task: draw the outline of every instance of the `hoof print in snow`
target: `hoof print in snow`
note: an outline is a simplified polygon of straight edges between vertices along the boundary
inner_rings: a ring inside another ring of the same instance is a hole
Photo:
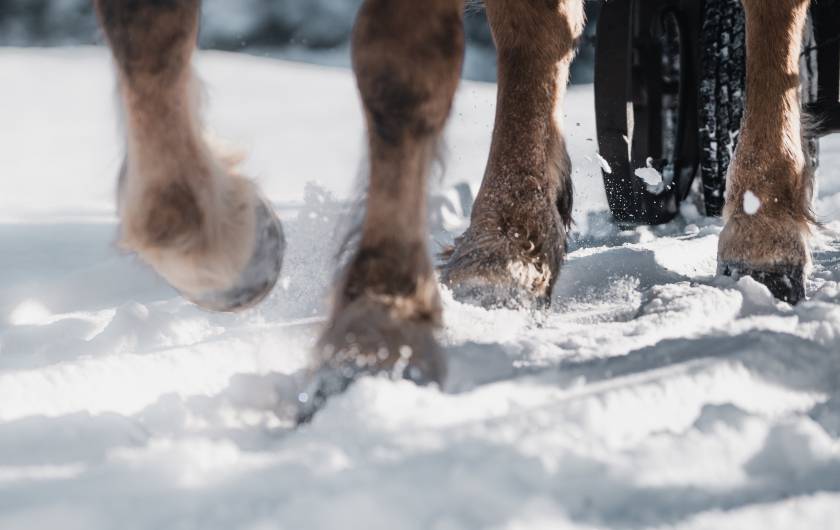
[[[769,268],[760,269],[742,264],[725,263],[720,266],[720,274],[737,280],[742,277],[748,276],[767,287],[771,293],[776,299],[795,305],[805,299],[805,271],[803,266],[797,266]]]

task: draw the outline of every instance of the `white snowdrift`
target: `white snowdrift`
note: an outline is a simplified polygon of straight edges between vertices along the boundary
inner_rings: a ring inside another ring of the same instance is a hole
[[[328,404],[311,425],[290,432],[286,406],[294,397],[295,381],[322,322],[339,225],[346,225],[346,204],[361,163],[362,126],[350,73],[222,54],[203,54],[198,69],[208,83],[210,125],[250,153],[246,170],[262,184],[286,221],[290,242],[283,281],[265,305],[242,315],[208,315],[183,302],[131,257],[116,252],[112,193],[120,157],[107,55],[98,49],[47,50],[0,50],[0,117],[0,515],[0,529],[183,529],[623,529],[835,529],[840,518],[840,221],[819,233],[807,301],[795,308],[774,302],[766,289],[748,278],[736,283],[714,277],[718,221],[704,220],[688,205],[680,219],[665,227],[621,233],[608,222],[594,139],[590,88],[571,89],[567,124],[575,167],[578,232],[549,313],[539,315],[464,307],[445,293],[446,327],[440,336],[452,360],[447,391],[367,378]],[[494,87],[465,83],[459,94],[448,135],[446,173],[433,199],[433,238],[444,243],[466,224],[464,210],[481,176],[492,126]],[[825,219],[840,219],[840,141],[824,142],[818,212]]]

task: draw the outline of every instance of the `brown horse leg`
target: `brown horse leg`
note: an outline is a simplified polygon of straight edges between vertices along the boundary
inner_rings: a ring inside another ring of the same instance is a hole
[[[566,233],[571,220],[572,198],[571,167],[561,129],[562,108],[570,64],[584,21],[582,0],[486,0],[486,6],[498,54],[498,105],[489,161],[472,215],[471,226],[458,240],[443,271],[443,281],[450,286],[457,297],[484,305],[526,305],[548,303],[565,253]]]
[[[809,0],[743,0],[747,16],[747,94],[746,111],[737,150],[730,170],[725,211],[726,224],[719,242],[719,271],[730,276],[749,275],[768,286],[776,297],[794,303],[804,298],[804,279],[810,260],[807,239],[812,218],[810,207],[813,173],[803,149],[801,129],[799,59],[802,36]]]
[[[190,66],[198,25],[200,0],[96,0],[95,5],[116,62],[126,130],[126,158],[120,179],[119,200],[122,245],[137,253],[172,285],[198,304],[210,309],[233,310],[256,303],[270,291],[279,273],[284,242],[280,225],[251,182],[234,174],[232,165],[214,156],[202,136],[197,101],[198,87]]]
[[[385,372],[419,381],[442,381],[445,368],[433,335],[441,320],[441,308],[436,281],[426,244],[426,180],[459,80],[464,48],[462,0],[366,0],[362,7],[353,33],[353,64],[367,122],[370,164],[369,190],[359,249],[348,266],[347,273],[337,292],[333,314],[319,346],[317,362],[322,374],[334,375],[335,385],[345,385],[356,372]]]

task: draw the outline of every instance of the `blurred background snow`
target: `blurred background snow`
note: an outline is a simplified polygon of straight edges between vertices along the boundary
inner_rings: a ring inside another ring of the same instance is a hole
[[[349,40],[354,17],[363,0],[204,0],[200,45],[204,48],[227,50],[336,66],[349,66]],[[94,44],[102,41],[92,9],[92,0],[0,0],[0,46],[59,46],[77,44]],[[468,47],[464,78],[481,81],[495,81],[495,52],[483,8],[473,6],[467,9],[466,22]],[[592,68],[594,56],[594,24],[599,8],[599,2],[587,2],[588,27],[572,74],[572,83],[588,83],[592,81]]]

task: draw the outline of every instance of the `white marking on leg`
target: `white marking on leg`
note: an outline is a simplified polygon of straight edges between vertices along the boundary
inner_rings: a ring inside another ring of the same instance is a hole
[[[747,190],[744,195],[743,200],[743,208],[744,212],[748,215],[755,215],[761,207],[761,202],[759,198],[751,191]]]

